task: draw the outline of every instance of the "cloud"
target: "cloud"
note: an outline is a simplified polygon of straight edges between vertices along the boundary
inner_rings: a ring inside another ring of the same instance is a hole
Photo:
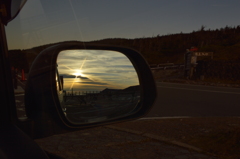
[[[76,76],[74,75],[65,74],[61,74],[59,75],[64,77],[62,78],[76,78]],[[81,76],[77,76],[77,78],[84,79],[89,79],[89,78]]]
[[[64,77],[62,78],[76,78],[76,76],[74,75],[65,74],[61,74],[59,75]]]
[[[102,73],[90,72],[85,73],[84,74],[97,76],[97,77],[101,76],[100,77],[106,76],[110,76],[112,75],[106,72]]]
[[[96,82],[76,82],[80,84],[85,84],[98,85],[108,85],[108,83]]]
[[[105,71],[107,72],[105,73],[110,73],[108,74],[116,76],[116,72],[119,76],[123,76],[127,73],[132,73],[136,74],[136,71],[132,69],[110,69]]]
[[[94,58],[90,56],[80,55],[65,56],[61,55],[63,56],[58,56],[58,59],[56,59],[60,62],[72,61],[79,62],[77,61],[83,62],[81,61],[86,59],[87,60],[93,60]],[[86,58],[87,56],[87,59]]]
[[[77,78],[84,79],[89,79],[89,78],[81,76],[77,76]]]

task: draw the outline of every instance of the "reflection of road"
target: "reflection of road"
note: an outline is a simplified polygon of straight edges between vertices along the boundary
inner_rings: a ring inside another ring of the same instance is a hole
[[[89,123],[103,120],[110,119],[114,119],[114,118],[123,116],[131,112],[136,106],[138,102],[138,100],[132,101],[127,100],[125,101],[117,101],[101,100],[101,102],[99,101],[95,101],[94,103],[90,104],[82,105],[80,106],[68,107],[66,113],[69,120],[73,122],[80,123],[78,122],[85,123]]]
[[[74,93],[65,95],[64,98],[64,105],[66,108],[66,115],[69,120],[73,122],[80,123],[78,122],[85,123],[89,123],[108,119],[112,119],[125,116],[126,115],[132,112],[135,108],[140,98],[139,84],[135,86],[130,86],[124,89],[110,89],[106,88],[98,93],[85,93],[84,95],[79,93],[79,95],[74,95]]]

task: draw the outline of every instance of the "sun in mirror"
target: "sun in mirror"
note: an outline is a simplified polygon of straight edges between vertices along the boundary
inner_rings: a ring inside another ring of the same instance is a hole
[[[134,110],[140,98],[139,80],[135,68],[127,57],[121,53],[115,51],[97,50],[66,50],[59,53],[57,60],[57,76],[59,76],[57,85],[62,85],[62,91],[58,90],[60,102],[62,106],[62,109],[68,120],[74,123],[89,123],[112,119],[124,116]]]

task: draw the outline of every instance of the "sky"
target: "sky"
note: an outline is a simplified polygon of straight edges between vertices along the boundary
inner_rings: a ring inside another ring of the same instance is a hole
[[[188,33],[199,30],[203,25],[208,29],[213,29],[222,28],[226,26],[238,26],[240,22],[239,16],[240,14],[240,0],[100,0],[28,0],[22,10],[16,18],[6,26],[6,30],[9,49],[26,49],[45,44],[69,40],[88,41],[110,38],[135,38],[150,37],[160,35],[165,35],[177,33]]]
[[[107,88],[110,89],[124,89],[130,86],[134,86],[139,85],[138,77],[136,72],[132,64],[126,56],[121,53],[115,51],[95,50],[67,50],[59,53],[57,60],[58,67],[58,71],[61,76],[63,76],[64,82],[64,90],[69,91],[73,90],[74,91],[101,91]]]

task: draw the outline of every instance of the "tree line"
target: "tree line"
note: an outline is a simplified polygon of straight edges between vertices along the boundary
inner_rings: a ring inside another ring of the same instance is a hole
[[[193,46],[197,47],[201,52],[214,52],[213,60],[199,58],[199,60],[205,61],[205,65],[215,69],[215,73],[206,73],[209,74],[217,74],[216,77],[219,76],[220,72],[218,74],[217,70],[222,70],[219,68],[225,66],[226,74],[231,70],[230,65],[233,71],[240,67],[240,26],[233,27],[227,26],[223,28],[212,30],[208,29],[207,31],[205,26],[201,26],[199,30],[188,33],[182,33],[163,35],[161,36],[159,35],[151,37],[147,37],[131,39],[117,38],[111,38],[87,42],[85,43],[92,43],[112,45],[125,47],[132,48],[140,52],[145,58],[149,64],[153,64],[164,63],[169,62],[177,64],[184,64],[184,53]],[[23,50],[9,50],[9,56],[11,61],[11,65],[20,69],[24,69],[27,73],[33,61],[40,52],[46,48],[55,44],[48,44],[46,45],[40,46],[29,49]],[[221,77],[235,76],[239,77],[240,75],[235,75],[235,72],[234,75],[221,75]],[[218,67],[216,66],[212,64],[220,65]]]

